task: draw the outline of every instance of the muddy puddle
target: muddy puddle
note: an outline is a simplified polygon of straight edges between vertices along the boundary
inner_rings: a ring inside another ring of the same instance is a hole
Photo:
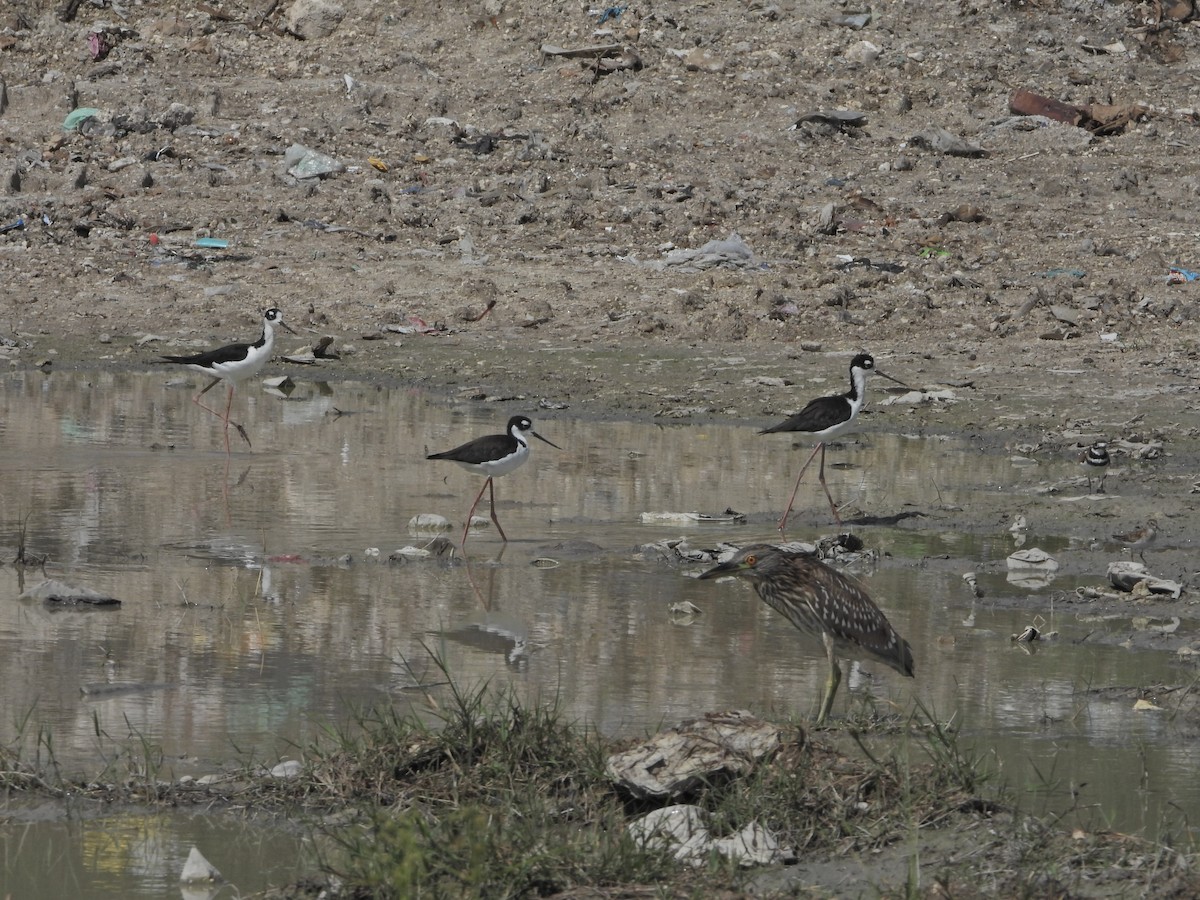
[[[192,391],[160,373],[9,373],[0,396],[0,552],[13,559],[24,523],[26,553],[49,558],[49,576],[119,597],[120,609],[58,609],[17,597],[44,576],[37,569],[0,568],[0,742],[21,745],[23,757],[82,773],[157,770],[163,778],[212,774],[229,765],[299,759],[327,728],[351,724],[354,710],[387,703],[425,709],[425,693],[443,691],[432,651],[463,684],[510,684],[523,698],[559,698],[571,717],[615,736],[639,734],[708,710],[737,707],[772,715],[813,714],[826,674],[821,656],[741,585],[688,578],[698,571],[637,548],[680,536],[697,546],[778,538],[773,526],[805,454],[785,436],[755,434],[762,423],[670,425],[583,421],[527,403],[459,404],[424,392],[351,383],[300,383],[286,398],[252,387],[234,399],[234,415],[254,442],[225,457],[219,422],[189,402]],[[1076,586],[1103,584],[1105,554],[1093,542],[1118,516],[1120,493],[1078,501],[1079,529],[1021,537],[1061,560],[1057,576],[1033,589],[1010,581],[1003,561],[1019,544],[1008,528],[1012,511],[1086,494],[1082,473],[1064,460],[1025,465],[1007,455],[983,455],[967,439],[870,432],[828,455],[830,489],[861,522],[852,528],[881,558],[856,571],[914,648],[918,678],[908,682],[879,666],[850,666],[834,714],[864,705],[907,715],[917,701],[955,727],[1033,812],[1062,811],[1071,823],[1153,835],[1183,816],[1200,821],[1199,749],[1186,725],[1166,712],[1136,712],[1128,689],[1196,680],[1167,637],[1195,633],[1194,618],[1119,611],[1102,615],[1073,597]],[[194,842],[244,893],[294,876],[305,856],[305,837],[275,829],[245,830],[192,816],[140,815],[96,817],[8,806],[0,832],[6,886],[24,886],[48,865],[61,867],[64,896],[163,896]],[[511,542],[504,548],[491,528],[472,534],[467,560],[388,558],[399,548],[426,544],[407,527],[418,513],[442,514],[459,528],[481,481],[450,463],[427,462],[424,455],[497,430],[519,411],[562,450],[535,443],[532,461],[497,482],[497,511]],[[835,531],[818,486],[802,486],[792,538],[813,539]],[[643,513],[696,512],[721,515],[729,508],[748,515],[745,524],[644,520]],[[1010,640],[1029,623],[1059,638],[1028,648]],[[984,597],[975,598],[961,577],[974,570]],[[686,600],[701,612],[681,619],[670,607]]]

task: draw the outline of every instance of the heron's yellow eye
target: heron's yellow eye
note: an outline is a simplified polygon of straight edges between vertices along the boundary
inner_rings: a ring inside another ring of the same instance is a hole
[[[757,557],[752,554],[744,558],[744,563],[749,566],[754,566],[757,561]]]

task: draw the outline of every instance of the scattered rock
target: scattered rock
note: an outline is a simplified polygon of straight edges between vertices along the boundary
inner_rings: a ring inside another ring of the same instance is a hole
[[[303,764],[296,760],[284,760],[272,768],[269,773],[271,777],[276,778],[286,779],[298,777],[303,771]]]
[[[932,126],[915,135],[910,140],[911,144],[951,156],[972,157],[982,157],[987,155],[986,151],[977,145],[971,144],[943,128],[936,126]]]
[[[447,518],[437,514],[420,513],[411,517],[408,523],[409,534],[417,534],[438,533],[451,530],[453,526]]]
[[[341,5],[325,0],[294,0],[288,9],[286,17],[287,27],[292,33],[306,40],[325,38],[334,33],[345,17],[346,11]]]

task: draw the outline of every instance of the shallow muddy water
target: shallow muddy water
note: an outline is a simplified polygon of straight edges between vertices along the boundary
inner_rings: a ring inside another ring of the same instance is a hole
[[[325,729],[352,724],[354,710],[388,703],[425,710],[425,694],[443,692],[432,651],[464,685],[509,684],[524,698],[559,698],[569,716],[615,736],[637,735],[709,710],[738,707],[773,715],[814,713],[825,676],[824,657],[740,583],[695,581],[701,567],[672,564],[637,547],[680,536],[696,546],[778,539],[773,526],[806,452],[784,435],[759,436],[762,423],[654,425],[584,421],[528,403],[460,404],[426,393],[358,384],[301,382],[286,400],[250,385],[234,399],[233,418],[246,426],[252,449],[233,434],[233,455],[225,458],[219,421],[189,402],[194,390],[168,374],[25,373],[5,375],[0,400],[0,554],[14,558],[23,521],[27,554],[48,557],[47,576],[117,596],[120,609],[60,610],[17,596],[45,576],[37,569],[0,568],[0,740],[34,759],[87,775],[156,769],[162,778],[217,773],[226,765],[299,759]],[[1085,507],[1120,504],[1119,497],[1082,501],[1078,532],[1026,536],[1062,562],[1057,578],[1041,589],[1008,582],[1002,561],[1017,547],[1001,511],[1044,502],[1041,485],[1081,477],[1067,462],[1028,466],[978,452],[966,440],[869,433],[827,455],[833,496],[898,524],[854,526],[880,561],[856,571],[914,649],[918,677],[905,680],[879,665],[850,665],[833,714],[862,702],[907,715],[917,701],[961,732],[1034,812],[1070,811],[1071,823],[1154,834],[1179,812],[1200,821],[1197,744],[1164,715],[1132,712],[1132,699],[1108,700],[1090,690],[1194,681],[1170,651],[1122,646],[1138,627],[1130,616],[1099,619],[1063,599],[1079,584],[1100,584]],[[45,821],[27,809],[10,808],[0,833],[7,885],[22,885],[59,859],[74,896],[162,896],[194,843],[245,892],[291,877],[304,853],[303,837],[269,832],[258,836],[275,869],[241,863],[255,852],[238,828],[171,816]],[[535,442],[530,463],[496,482],[498,514],[511,541],[505,549],[491,527],[472,533],[466,559],[388,560],[392,550],[429,541],[407,533],[411,516],[435,512],[455,523],[453,542],[481,479],[424,455],[497,430],[519,411],[562,450]],[[816,482],[802,486],[792,538],[813,539],[835,531]],[[642,513],[694,511],[719,515],[729,507],[748,515],[748,523],[644,523]],[[1061,637],[1028,654],[1009,639],[1031,622]],[[994,527],[963,527],[963,510],[986,502]],[[985,597],[975,601],[960,576],[977,570]],[[685,600],[701,609],[691,620],[671,614]]]

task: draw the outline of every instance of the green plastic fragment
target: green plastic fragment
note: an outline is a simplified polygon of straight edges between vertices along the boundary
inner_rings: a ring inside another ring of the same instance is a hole
[[[73,110],[67,115],[61,128],[65,131],[76,131],[84,121],[90,118],[96,117],[101,114],[101,110],[95,108],[85,107],[81,107]]]

